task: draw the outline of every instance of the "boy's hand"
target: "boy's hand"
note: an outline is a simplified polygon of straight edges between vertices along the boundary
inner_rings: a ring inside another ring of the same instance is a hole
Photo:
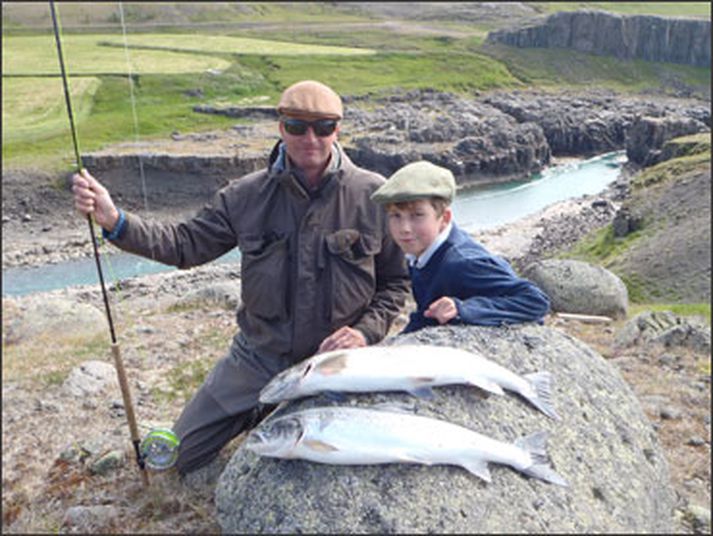
[[[367,346],[367,342],[362,332],[356,329],[346,326],[344,326],[333,333],[323,340],[318,350],[318,353],[339,349],[355,348]]]
[[[457,316],[458,312],[455,302],[450,297],[442,297],[432,303],[424,313],[424,316],[428,318],[435,318],[440,324],[444,324]]]

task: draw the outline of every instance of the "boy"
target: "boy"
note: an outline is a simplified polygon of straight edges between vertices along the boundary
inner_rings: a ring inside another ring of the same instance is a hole
[[[530,281],[518,277],[505,260],[490,253],[454,223],[450,206],[456,191],[455,179],[449,170],[424,161],[407,164],[393,174],[388,181],[372,194],[371,199],[386,206],[389,233],[404,253],[408,262],[413,294],[417,304],[417,310],[410,315],[410,320],[403,333],[441,324],[473,324],[493,326],[532,321],[540,322],[549,309],[549,298]]]

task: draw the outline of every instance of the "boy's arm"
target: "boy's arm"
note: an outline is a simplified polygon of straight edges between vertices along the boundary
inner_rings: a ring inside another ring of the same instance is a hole
[[[508,266],[489,258],[480,258],[475,260],[471,258],[460,270],[456,265],[453,275],[458,288],[456,294],[463,298],[453,297],[458,313],[457,318],[466,324],[492,325],[496,326],[505,323],[518,323],[542,320],[549,310],[550,302],[546,294],[530,281],[518,277]]]

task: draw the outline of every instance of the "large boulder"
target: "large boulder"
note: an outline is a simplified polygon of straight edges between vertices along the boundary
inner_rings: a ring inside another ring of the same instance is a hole
[[[552,311],[557,312],[610,316],[616,318],[626,317],[628,305],[628,292],[625,285],[618,276],[602,267],[581,261],[548,259],[534,262],[525,269],[524,275],[540,287],[550,298]]]
[[[603,532],[666,533],[672,530],[673,495],[667,463],[650,422],[646,418],[636,397],[615,368],[583,343],[557,330],[532,324],[507,328],[448,326],[431,328],[387,340],[384,344],[415,344],[448,345],[478,352],[520,374],[545,369],[553,374],[553,398],[562,421],[553,421],[513,394],[487,396],[473,386],[436,387],[433,399],[419,399],[400,393],[348,395],[341,403],[322,395],[292,402],[279,411],[285,412],[323,405],[370,406],[381,403],[399,404],[416,413],[462,425],[500,441],[510,442],[543,429],[550,433],[548,449],[555,471],[570,483],[566,488],[526,477],[507,466],[491,464],[492,481],[488,484],[459,467],[396,464],[353,466],[325,465],[306,461],[262,458],[240,446],[221,475],[216,490],[217,519],[225,533],[464,533],[531,532],[598,533]]]
[[[77,336],[90,336],[107,330],[108,326],[105,313],[92,305],[58,297],[47,298],[32,296],[17,298],[3,298],[3,344],[14,344],[39,337],[45,337],[49,340],[54,337],[70,335]]]

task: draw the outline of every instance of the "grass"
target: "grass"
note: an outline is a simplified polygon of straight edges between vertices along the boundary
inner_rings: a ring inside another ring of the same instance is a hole
[[[40,334],[27,341],[17,344],[3,344],[2,375],[4,381],[18,381],[27,380],[49,386],[63,383],[71,369],[87,360],[100,359],[111,360],[111,355],[106,333],[102,332],[94,335],[76,335]]]
[[[545,13],[553,13],[559,11],[569,11],[585,9],[597,9],[625,15],[655,15],[669,17],[679,17],[684,16],[711,19],[710,3],[706,2],[533,2],[532,5]]]
[[[341,94],[360,95],[397,87],[406,89],[421,88],[432,88],[443,91],[464,92],[497,88],[509,88],[522,87],[521,83],[502,65],[485,56],[478,54],[436,54],[424,55],[400,53],[387,53],[370,56],[340,58],[334,57],[315,57],[295,58],[282,56],[266,58],[262,57],[242,58],[243,62],[262,72],[268,71],[267,78],[277,87],[283,87],[301,78],[317,78],[332,87]]]
[[[632,318],[646,311],[670,311],[675,314],[681,316],[687,316],[700,317],[704,318],[709,326],[711,322],[711,307],[710,303],[638,303],[630,305],[628,317]]]
[[[60,78],[7,78],[3,80],[2,105],[3,144],[26,140],[36,141],[61,135],[69,135],[69,124],[62,84]],[[93,99],[101,84],[98,77],[83,77],[74,79],[69,87],[75,121],[80,123],[89,116],[93,103]]]
[[[630,93],[663,89],[662,80],[676,80],[701,92],[710,91],[710,82],[711,70],[692,66],[634,60],[619,60],[615,58],[562,49],[528,48],[516,48],[495,44],[485,44],[481,50],[507,65],[512,74],[527,84],[545,87],[561,87],[586,88],[594,85],[618,91]]]
[[[606,266],[608,261],[625,253],[625,251],[644,235],[645,229],[645,221],[644,225],[636,231],[631,233],[624,237],[615,237],[612,224],[608,225],[588,235],[578,242],[573,249],[561,255],[570,258],[575,259],[594,264],[601,264]]]
[[[132,50],[138,48],[163,49],[173,51],[183,51],[209,53],[301,56],[305,55],[354,56],[375,54],[375,50],[367,48],[361,48],[305,44],[284,40],[270,40],[222,35],[200,35],[195,39],[187,39],[185,34],[134,34],[127,37],[127,41]],[[102,38],[100,43],[123,48],[124,42],[122,38]]]
[[[678,178],[691,172],[710,162],[711,157],[710,150],[702,152],[676,158],[662,162],[644,170],[635,176],[631,182],[633,189],[639,189],[647,187],[654,184],[661,183]]]
[[[66,69],[69,76],[105,74],[126,74],[129,70],[126,53],[123,48],[101,44],[108,36],[99,34],[87,35],[65,34],[62,39],[62,46]],[[48,75],[58,76],[60,72],[58,56],[53,36],[47,35],[2,37],[2,50],[3,77],[21,75],[25,76]],[[142,74],[152,73],[171,74],[203,72],[210,69],[223,70],[230,66],[230,61],[221,57],[164,50],[152,50],[139,49],[130,51],[129,60],[132,72]],[[121,43],[121,37],[117,37],[117,42]]]

